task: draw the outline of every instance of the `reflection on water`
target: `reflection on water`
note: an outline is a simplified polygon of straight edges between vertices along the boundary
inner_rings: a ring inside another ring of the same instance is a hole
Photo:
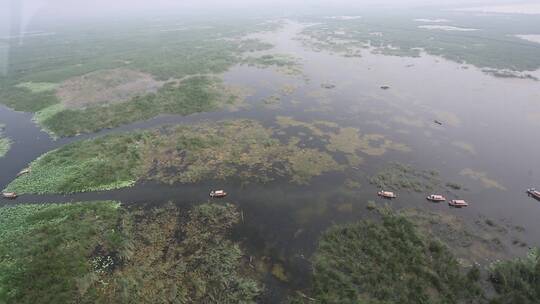
[[[251,88],[255,93],[247,98],[250,107],[233,112],[221,112],[197,114],[186,117],[166,116],[98,133],[120,132],[172,123],[193,123],[204,120],[212,121],[233,118],[249,118],[258,120],[267,127],[282,129],[276,119],[280,116],[307,123],[323,121],[357,129],[360,135],[379,134],[392,142],[405,144],[411,151],[386,149],[383,153],[358,153],[363,161],[356,167],[318,177],[308,186],[296,186],[280,180],[266,185],[212,182],[171,186],[142,182],[131,189],[64,196],[23,196],[16,202],[42,202],[107,199],[119,200],[125,203],[160,203],[171,201],[190,203],[208,201],[208,189],[225,188],[231,195],[227,199],[240,205],[244,221],[234,236],[244,241],[250,252],[259,256],[267,256],[283,264],[293,286],[302,287],[308,283],[304,276],[309,268],[307,260],[314,249],[320,232],[331,224],[350,221],[367,216],[366,204],[370,200],[400,208],[414,207],[456,215],[473,224],[480,216],[524,227],[521,238],[531,245],[540,244],[540,204],[525,195],[525,188],[540,185],[540,143],[537,139],[538,124],[533,112],[540,98],[540,82],[520,79],[501,79],[490,76],[471,66],[464,70],[463,65],[426,55],[418,58],[390,57],[363,52],[361,58],[347,58],[325,52],[316,52],[304,47],[300,41],[294,39],[303,25],[289,22],[279,32],[256,34],[276,46],[270,53],[285,54],[299,58],[303,68],[303,75],[286,75],[276,70],[237,65],[223,76],[226,83]],[[385,167],[390,162],[399,162],[411,165],[421,170],[438,170],[443,181],[461,184],[468,189],[446,194],[467,199],[471,205],[466,209],[449,209],[445,204],[430,204],[425,201],[425,193],[402,192],[396,201],[382,201],[375,196],[377,189],[369,184],[368,178]],[[0,163],[2,170],[0,183],[3,187],[30,161],[39,155],[75,139],[51,140],[32,123],[30,114],[16,113],[0,106],[0,119],[7,127],[6,134],[14,139],[13,149]],[[291,128],[277,133],[281,137],[297,136],[304,139],[317,135],[304,128]],[[520,250],[511,244],[510,235],[502,240],[512,254]],[[305,144],[324,149],[324,144],[318,140]],[[335,151],[335,157],[341,164],[347,155]],[[263,101],[272,96],[280,97],[270,106]],[[390,86],[389,90],[380,90],[382,84]]]

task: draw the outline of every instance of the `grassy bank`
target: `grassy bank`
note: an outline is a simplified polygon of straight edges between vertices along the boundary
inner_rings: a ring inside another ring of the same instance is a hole
[[[233,178],[246,182],[268,182],[277,177],[285,177],[298,184],[307,184],[314,177],[330,171],[336,171],[344,169],[327,153],[317,149],[301,147],[299,142],[294,140],[284,143],[275,138],[273,130],[265,128],[257,122],[249,120],[237,120],[224,122],[172,127],[158,130],[119,135],[111,135],[96,139],[77,142],[60,148],[42,156],[30,164],[31,172],[16,179],[7,186],[6,190],[21,193],[67,193],[113,189],[129,186],[140,180],[153,180],[165,183],[193,183],[211,179],[223,180]]]
[[[260,292],[260,285],[250,278],[248,269],[241,261],[242,252],[238,245],[227,239],[229,231],[239,220],[239,214],[231,204],[219,205],[206,204],[194,207],[190,210],[182,210],[171,204],[162,207],[125,209],[115,202],[86,202],[57,205],[24,205],[0,208],[0,254],[0,302],[5,303],[244,303],[252,302]]]

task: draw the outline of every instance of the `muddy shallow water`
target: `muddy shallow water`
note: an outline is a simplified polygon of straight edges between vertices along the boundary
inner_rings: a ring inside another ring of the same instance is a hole
[[[160,203],[174,201],[188,204],[207,201],[209,188],[225,188],[231,195],[226,199],[238,204],[243,213],[243,224],[236,230],[235,237],[242,240],[250,252],[284,263],[290,276],[289,286],[304,287],[308,283],[305,276],[309,269],[307,259],[313,251],[320,232],[331,224],[351,221],[366,216],[366,204],[370,200],[400,208],[415,207],[457,215],[472,223],[482,216],[508,226],[522,226],[526,230],[518,235],[530,246],[540,246],[540,203],[526,196],[524,189],[535,186],[540,187],[540,144],[537,133],[540,123],[540,81],[495,78],[473,67],[426,55],[419,58],[394,57],[371,54],[365,50],[360,58],[347,58],[327,52],[315,52],[295,39],[302,29],[302,24],[288,22],[280,31],[254,35],[277,46],[270,53],[288,54],[300,59],[303,75],[287,75],[278,70],[243,66],[233,67],[223,75],[225,83],[252,88],[255,93],[247,99],[247,108],[232,112],[223,111],[186,116],[161,116],[150,120],[75,138],[52,140],[32,122],[30,114],[15,112],[0,106],[0,122],[6,125],[6,133],[14,142],[11,150],[0,162],[0,186],[5,187],[26,164],[43,153],[72,141],[110,133],[155,127],[160,125],[240,118],[256,119],[266,126],[279,129],[275,116],[289,116],[300,121],[322,120],[338,123],[340,127],[357,127],[361,134],[380,134],[393,141],[410,146],[411,152],[387,151],[382,155],[362,155],[364,162],[356,168],[348,168],[344,172],[328,174],[315,178],[309,186],[296,186],[280,180],[264,185],[255,184],[241,185],[238,181],[208,182],[191,185],[166,185],[151,183],[140,183],[130,189],[70,195],[21,196],[16,202],[60,202],[111,199],[129,203]],[[472,203],[467,209],[450,209],[444,204],[426,203],[425,193],[401,191],[398,199],[390,202],[377,199],[376,190],[366,179],[393,161],[409,164],[421,170],[438,170],[443,181],[463,184],[469,190],[447,193],[450,197],[461,197]],[[526,250],[512,245],[510,234],[501,236],[509,255],[520,254]],[[278,296],[286,285],[273,280],[268,298]],[[343,183],[348,177],[362,184],[358,190],[347,189]],[[262,100],[273,95],[281,97],[275,104],[266,104]],[[462,172],[479,172],[486,175],[475,180]],[[288,130],[283,136],[299,135],[293,130]],[[333,84],[336,88],[324,88],[320,84]],[[284,94],[286,85],[295,87]],[[380,85],[388,85],[391,89],[381,90]],[[444,125],[433,124],[435,119],[440,120]],[[0,204],[11,204],[15,202],[3,200]]]

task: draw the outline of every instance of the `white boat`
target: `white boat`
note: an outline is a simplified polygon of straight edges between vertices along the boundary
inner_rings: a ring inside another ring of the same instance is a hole
[[[468,205],[468,203],[466,201],[462,200],[451,200],[448,204],[453,207],[459,208],[463,207],[467,207]]]
[[[527,190],[528,195],[538,200],[540,200],[540,191],[539,191],[534,188],[532,188]]]
[[[446,198],[442,195],[432,194],[428,196],[427,195],[427,200],[429,200],[435,202],[442,202],[446,201]]]
[[[223,190],[214,190],[210,192],[210,197],[215,198],[221,198],[227,196],[227,192],[226,192]]]
[[[2,192],[2,197],[8,199],[14,199],[18,197],[18,195],[14,192]]]
[[[393,193],[395,192],[385,191],[379,191],[377,194],[381,197],[390,199],[397,198],[397,194]]]

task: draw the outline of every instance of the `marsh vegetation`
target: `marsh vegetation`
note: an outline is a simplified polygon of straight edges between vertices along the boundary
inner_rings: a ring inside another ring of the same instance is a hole
[[[126,208],[115,202],[87,202],[82,203],[35,205],[24,205],[0,208],[0,254],[0,301],[7,303],[116,303],[120,302],[159,303],[250,303],[260,294],[262,286],[252,278],[253,274],[242,259],[242,251],[238,244],[228,239],[231,228],[239,222],[240,216],[235,207],[229,204],[219,205],[205,204],[193,207],[189,210],[179,208],[172,204],[156,207],[134,207]]]

